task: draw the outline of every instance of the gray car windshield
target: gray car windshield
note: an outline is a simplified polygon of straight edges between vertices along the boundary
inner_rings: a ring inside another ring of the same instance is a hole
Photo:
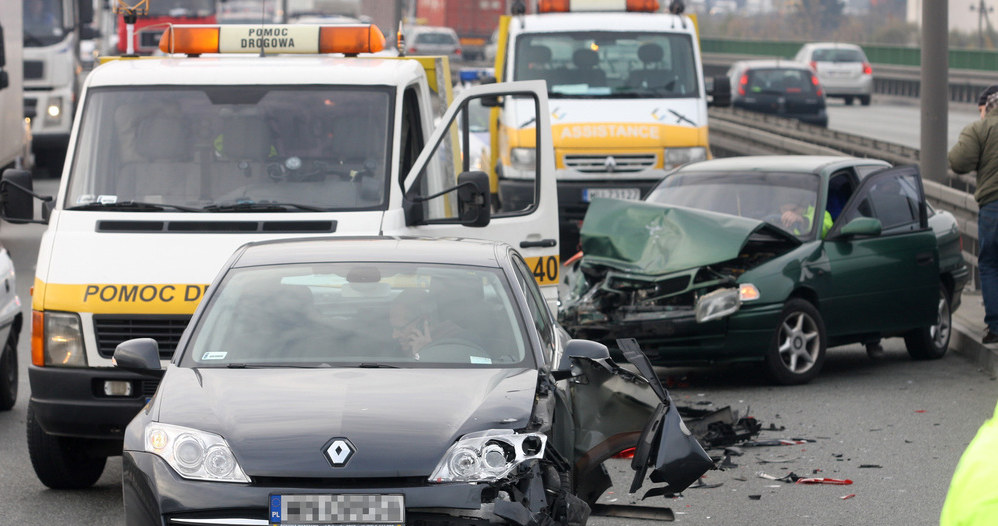
[[[802,239],[812,236],[815,230],[813,218],[817,201],[819,178],[815,174],[798,173],[728,172],[724,173],[676,173],[668,177],[647,197],[647,201],[663,204],[681,206],[762,220],[784,229]]]
[[[78,134],[65,208],[87,210],[177,210],[215,212],[238,211],[265,211],[366,210],[383,208],[387,193],[387,163],[391,90],[374,87],[338,88],[302,86],[206,86],[198,87],[179,86],[118,89],[94,89],[89,93],[81,124],[87,132]]]
[[[461,266],[364,262],[357,263],[301,264],[234,269],[227,274],[198,324],[181,364],[190,367],[509,367],[533,363],[528,350],[527,337],[507,281],[498,269]]]
[[[516,40],[514,80],[546,80],[551,97],[629,97],[641,98],[694,97],[698,92],[698,79],[691,39],[683,34],[628,32],[605,32],[586,31],[540,34],[523,34]]]

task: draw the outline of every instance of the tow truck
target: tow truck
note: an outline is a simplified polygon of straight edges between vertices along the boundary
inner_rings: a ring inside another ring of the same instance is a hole
[[[669,12],[661,12],[658,0],[538,0],[536,14],[525,14],[522,2],[513,7],[513,15],[500,18],[494,77],[502,81],[545,80],[550,100],[561,228],[561,256],[568,257],[578,250],[578,227],[591,200],[607,197],[637,200],[670,170],[685,163],[709,158],[707,115],[708,95],[716,106],[730,103],[730,82],[725,78],[716,78],[709,93],[705,85],[695,16],[684,14],[681,0],[670,2]],[[499,152],[492,175],[493,189],[502,210],[523,209],[529,202],[535,177],[534,158],[541,150],[532,142],[534,122],[520,110],[528,106],[515,102],[494,108],[492,149]]]
[[[447,57],[387,58],[370,56],[384,48],[384,35],[371,25],[199,25],[168,27],[158,44],[165,57],[106,59],[85,80],[57,197],[35,195],[28,171],[6,170],[0,183],[0,210],[6,221],[47,223],[40,247],[31,306],[31,395],[27,416],[27,438],[32,465],[41,482],[52,488],[87,488],[101,476],[107,456],[120,455],[125,426],[154,395],[161,377],[112,368],[112,355],[119,343],[138,337],[156,337],[163,363],[167,363],[207,287],[229,256],[245,242],[288,237],[378,235],[482,238],[509,242],[525,256],[550,303],[557,298],[557,207],[547,91],[541,80],[465,88],[453,101]],[[531,204],[517,211],[491,211],[487,173],[470,170],[468,106],[484,98],[494,105],[515,100],[521,116],[532,107],[533,141],[539,145]],[[34,217],[34,199],[43,199],[40,217]]]

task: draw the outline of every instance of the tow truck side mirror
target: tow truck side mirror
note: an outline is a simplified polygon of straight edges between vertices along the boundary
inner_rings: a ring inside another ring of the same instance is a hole
[[[157,371],[161,370],[158,344],[156,340],[151,338],[136,338],[119,343],[114,351],[112,359],[115,367],[135,371]]]
[[[26,170],[9,169],[4,171],[0,183],[0,218],[12,223],[19,224],[45,221],[34,221],[34,206],[33,197],[41,197],[33,192],[33,185],[30,172]]]
[[[485,172],[475,171],[461,173],[458,178],[458,187],[457,192],[460,220],[462,225],[473,227],[483,227],[488,225],[491,219],[491,205],[489,176]]]
[[[558,380],[569,378],[573,375],[572,368],[572,361],[580,358],[596,360],[610,358],[609,350],[605,345],[594,341],[581,339],[573,339],[568,341],[564,348],[561,362],[556,370],[552,371],[553,376]]]
[[[731,105],[731,88],[730,79],[726,76],[719,76],[713,78],[713,85],[708,93],[711,97],[711,106],[722,107],[726,107]]]

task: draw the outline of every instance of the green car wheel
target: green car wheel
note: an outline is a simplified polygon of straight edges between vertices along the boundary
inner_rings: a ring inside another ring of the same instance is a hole
[[[952,331],[952,316],[948,292],[945,286],[940,286],[939,299],[937,309],[937,322],[930,326],[912,330],[904,336],[906,348],[909,354],[913,359],[924,360],[942,358],[947,351]]]
[[[820,314],[812,304],[805,300],[791,297],[785,304],[771,344],[765,357],[765,366],[770,379],[778,384],[791,385],[807,383],[819,373],[825,358],[827,342],[825,328]]]

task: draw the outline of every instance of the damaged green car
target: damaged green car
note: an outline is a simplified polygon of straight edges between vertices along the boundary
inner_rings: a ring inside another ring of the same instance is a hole
[[[893,167],[879,160],[843,157],[767,156],[719,159],[685,165],[664,178],[643,202],[602,199],[592,202],[581,229],[583,256],[562,276],[569,293],[559,312],[560,321],[573,336],[612,344],[617,337],[634,337],[656,365],[706,364],[741,361],[762,361],[769,377],[778,384],[804,384],[820,373],[827,348],[859,342],[875,349],[883,337],[903,337],[912,359],[936,359],[946,354],[951,332],[951,311],[958,307],[969,272],[962,255],[956,221],[950,213],[932,209],[926,202],[917,166]]]

